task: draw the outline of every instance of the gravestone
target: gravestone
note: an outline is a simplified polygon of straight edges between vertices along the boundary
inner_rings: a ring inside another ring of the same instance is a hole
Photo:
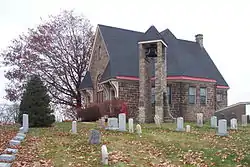
[[[17,133],[17,136],[21,136],[26,137],[26,134],[22,133]]]
[[[188,132],[188,134],[191,130],[191,129],[190,125],[186,125],[186,132]]]
[[[247,115],[242,115],[242,126],[247,126]]]
[[[118,124],[118,119],[116,118],[108,118],[108,125],[107,129],[112,130],[118,130],[119,129]]]
[[[211,128],[217,128],[218,127],[217,122],[217,117],[216,116],[212,116],[210,120]]]
[[[160,117],[157,115],[154,116],[154,121],[157,126],[157,127],[161,127],[160,121]]]
[[[13,140],[17,140],[22,141],[26,138],[22,136],[18,136],[18,135],[14,137]]]
[[[227,120],[226,119],[222,119],[220,120],[219,121],[218,127],[218,131],[217,135],[222,136],[227,136],[228,135],[227,128]]]
[[[4,151],[4,153],[9,154],[16,154],[18,151],[18,149],[6,148]]]
[[[6,163],[0,162],[0,167],[11,167],[12,164],[10,163]]]
[[[197,126],[202,127],[203,125],[203,113],[197,113]]]
[[[100,127],[101,128],[105,129],[106,125],[105,127],[105,117],[101,117],[100,121],[99,119],[100,123],[99,121],[100,125],[99,123]]]
[[[230,129],[235,130],[237,130],[237,119],[236,118],[232,118],[230,121]]]
[[[119,117],[119,131],[126,131],[126,114],[124,113],[120,113],[118,117]]]
[[[219,120],[224,119],[226,119],[225,114],[221,112],[222,113],[217,114],[217,125],[219,121]]]
[[[136,126],[136,131],[139,136],[140,137],[141,137],[142,131],[141,126],[142,125],[138,124]]]
[[[102,145],[101,149],[102,157],[102,164],[104,165],[108,165],[108,153],[106,145]]]
[[[10,140],[9,145],[12,146],[17,146],[21,144],[21,141],[17,140]]]
[[[23,132],[26,133],[28,132],[29,128],[29,121],[28,114],[23,114],[23,127],[22,125],[23,129]]]
[[[76,121],[72,121],[72,133],[75,134],[77,133],[77,122]]]
[[[178,117],[177,120],[177,126],[176,131],[185,131],[184,126],[184,122],[183,117]]]
[[[129,118],[128,123],[129,121],[129,131],[130,133],[134,133],[134,129],[133,118]]]
[[[4,162],[2,161],[7,162],[11,162],[15,160],[16,156],[15,155],[7,154],[1,154],[0,157],[0,163],[1,161]]]
[[[99,131],[97,130],[93,130],[95,129],[91,130],[90,129],[89,140],[89,144],[100,144],[101,140],[101,135]]]

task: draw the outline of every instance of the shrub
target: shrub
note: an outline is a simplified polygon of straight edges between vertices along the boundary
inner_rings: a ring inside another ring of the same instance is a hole
[[[81,109],[78,113],[78,117],[82,119],[82,121],[95,121],[104,116],[104,115],[108,115],[110,117],[118,117],[118,113],[119,115],[121,108],[121,104],[125,101],[119,100],[108,100],[98,104],[94,103],[90,104],[87,108],[83,109]]]

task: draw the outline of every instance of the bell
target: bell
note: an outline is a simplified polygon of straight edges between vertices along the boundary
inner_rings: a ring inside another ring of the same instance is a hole
[[[146,52],[146,56],[149,57],[157,57],[156,50],[156,48],[152,47],[148,48],[148,51]]]

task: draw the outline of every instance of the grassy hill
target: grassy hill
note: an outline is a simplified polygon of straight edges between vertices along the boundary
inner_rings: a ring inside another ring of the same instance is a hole
[[[18,159],[14,165],[26,164],[26,166],[34,166],[40,164],[47,166],[65,167],[70,166],[99,167],[101,158],[101,145],[106,143],[109,153],[109,158],[110,166],[121,166],[119,167],[132,166],[144,167],[151,166],[159,167],[168,166],[181,166],[188,167],[200,165],[200,167],[211,166],[233,167],[238,165],[245,166],[250,166],[250,127],[241,128],[237,131],[229,131],[229,137],[222,137],[216,136],[216,130],[212,129],[206,124],[201,128],[196,128],[194,124],[191,124],[191,133],[181,132],[175,132],[176,124],[163,124],[162,129],[156,128],[155,124],[148,124],[142,125],[142,136],[141,138],[135,134],[124,132],[109,131],[101,130],[102,136],[102,143],[99,145],[88,145],[88,134],[90,129],[94,128],[98,128],[96,123],[84,123],[78,122],[78,134],[75,135],[70,133],[71,126],[71,122],[66,123],[56,123],[54,127],[48,128],[31,128],[26,140],[23,144],[18,155]]]

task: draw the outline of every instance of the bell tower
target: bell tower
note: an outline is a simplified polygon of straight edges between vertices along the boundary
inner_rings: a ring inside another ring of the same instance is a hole
[[[163,100],[167,101],[166,96],[167,85],[166,74],[166,57],[167,45],[163,38],[154,26],[151,26],[142,36],[138,43],[139,45],[139,107],[138,120],[140,123],[151,122],[154,116],[152,111],[151,98],[152,94],[151,90],[152,84],[152,65],[154,62],[155,70],[155,114],[159,116],[161,122],[163,122],[164,117],[166,112],[167,106],[166,102]]]

